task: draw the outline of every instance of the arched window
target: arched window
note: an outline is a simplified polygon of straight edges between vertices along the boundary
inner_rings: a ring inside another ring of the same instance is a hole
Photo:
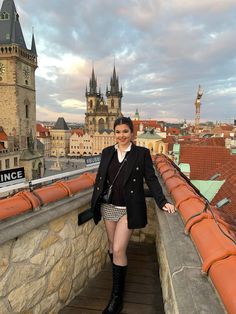
[[[25,118],[28,119],[30,118],[30,103],[27,98],[24,102],[25,108]]]
[[[114,99],[111,99],[111,108],[114,108]]]
[[[92,109],[93,105],[93,101],[91,99],[90,101],[90,109]]]
[[[99,132],[103,132],[105,128],[105,123],[103,118],[100,118],[98,122],[98,130]]]

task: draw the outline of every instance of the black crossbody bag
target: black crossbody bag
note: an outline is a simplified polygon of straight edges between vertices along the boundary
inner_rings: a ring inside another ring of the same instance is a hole
[[[111,203],[112,191],[113,186],[123,166],[126,161],[127,163],[127,157],[125,157],[120,166],[112,183],[103,193],[101,197],[101,202],[104,203],[110,204]]]
[[[105,191],[102,195],[101,200],[101,202],[105,203],[109,203],[111,200],[112,186],[113,188],[114,183],[118,176],[124,164],[127,160],[127,157],[125,157],[112,183]],[[93,213],[91,208],[89,208],[82,212],[83,213],[78,214],[78,225],[81,225],[93,218]]]

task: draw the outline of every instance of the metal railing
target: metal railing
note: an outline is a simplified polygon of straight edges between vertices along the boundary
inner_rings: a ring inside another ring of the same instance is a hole
[[[17,192],[18,190],[27,189],[33,190],[35,186],[50,184],[58,180],[63,179],[67,179],[74,176],[85,173],[86,172],[91,172],[97,169],[98,168],[98,164],[94,164],[96,165],[85,167],[85,168],[67,172],[62,173],[53,175],[30,181],[16,184],[9,186],[0,188],[0,195],[12,192]]]

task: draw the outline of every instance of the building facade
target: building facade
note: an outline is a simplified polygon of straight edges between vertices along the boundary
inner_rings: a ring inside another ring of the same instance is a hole
[[[32,35],[31,49],[27,49],[15,5],[13,0],[4,0],[0,12],[0,113],[0,125],[4,130],[8,136],[13,137],[13,141],[14,149],[18,149],[20,153],[20,166],[24,167],[27,179],[37,178],[42,176],[43,166],[44,161],[40,154],[36,151],[36,110],[35,71],[37,67],[37,55],[34,35]]]
[[[2,127],[0,127],[0,171],[5,170],[11,169],[19,167],[20,154],[19,150],[12,145],[13,143],[13,138],[11,137],[7,137],[7,136]]]
[[[43,125],[38,123],[36,126],[36,131],[37,139],[42,143],[43,147],[43,154],[45,157],[49,157],[51,153],[51,140],[50,133],[49,129],[48,129]]]
[[[109,130],[113,129],[113,125],[115,120],[120,116],[122,116],[121,111],[121,100],[123,96],[122,89],[119,88],[119,80],[116,74],[116,70],[114,65],[113,74],[110,81],[110,88],[106,87],[106,91],[107,103],[102,94],[100,88],[98,92],[97,81],[95,77],[94,68],[92,70],[92,74],[89,83],[89,88],[86,87],[86,94],[85,92],[86,100],[85,126],[85,132],[91,134],[98,132],[102,133],[105,130]]]
[[[51,140],[51,156],[56,157],[64,157],[68,155],[69,153],[70,143],[71,131],[67,125],[63,117],[59,117],[54,127],[50,130]]]

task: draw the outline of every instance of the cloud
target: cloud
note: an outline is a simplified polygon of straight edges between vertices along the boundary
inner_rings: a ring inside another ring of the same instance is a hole
[[[64,0],[50,1],[39,0],[35,3],[29,0],[19,1],[15,0],[26,41],[30,45],[32,25],[34,29],[38,54],[38,68],[36,72],[38,116],[45,115],[54,119],[63,115],[72,120],[84,121],[85,103],[85,89],[90,79],[92,66],[94,65],[98,83],[103,93],[110,80],[115,59],[116,68],[123,90],[122,111],[133,116],[137,107],[143,119],[150,117],[169,121],[186,119],[194,121],[194,104],[197,88],[200,83],[205,91],[202,99],[201,120],[217,120],[224,119],[232,122],[235,115],[235,63],[234,32],[236,25],[236,4],[234,0],[207,0],[203,1],[195,0],[148,0],[144,1],[132,0],[126,1],[94,0],[68,1]]]

